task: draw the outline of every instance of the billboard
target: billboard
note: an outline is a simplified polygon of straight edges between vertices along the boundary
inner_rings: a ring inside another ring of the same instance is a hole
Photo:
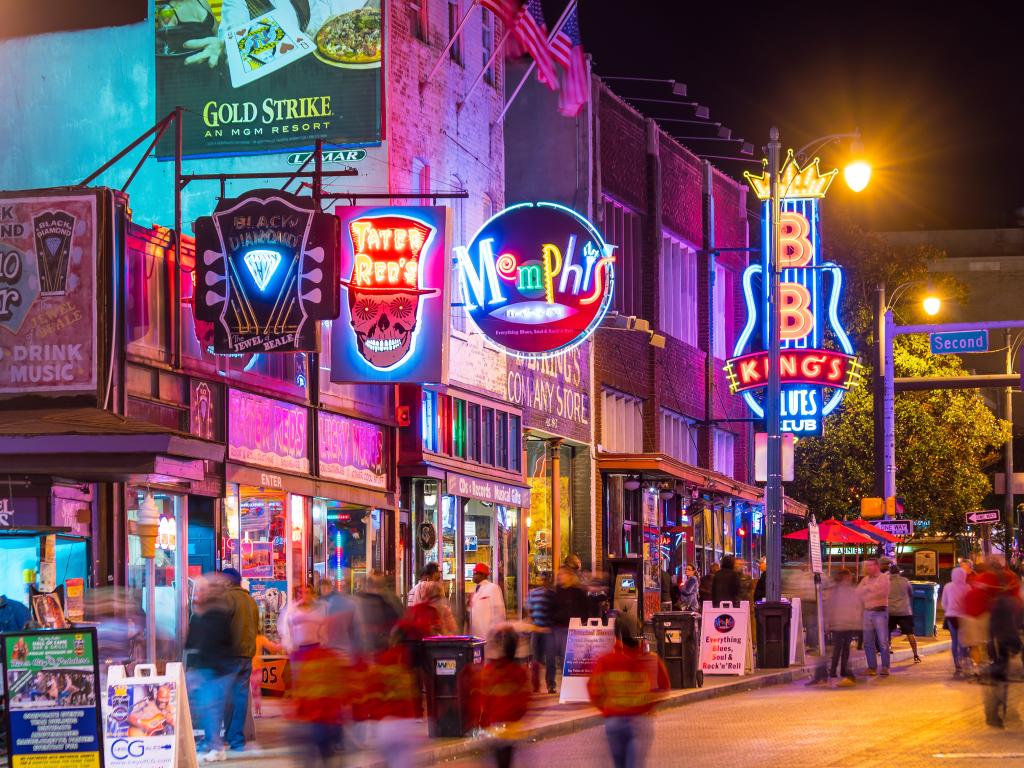
[[[97,197],[91,193],[78,195],[58,194],[0,198],[0,393],[24,393],[55,394],[95,393],[97,389],[97,342],[98,270]]]
[[[577,212],[555,203],[522,203],[505,209],[487,221],[468,245],[455,247],[466,311],[484,336],[513,355],[524,357],[546,356],[575,347],[584,341],[602,321],[611,303],[614,284],[614,247],[606,244],[597,229]]]
[[[194,156],[249,154],[312,146],[317,138],[334,145],[381,142],[383,22],[380,0],[225,0],[208,4],[155,0],[156,116],[158,120],[179,106],[183,107],[183,154]],[[169,131],[157,151],[163,157],[174,153]]]
[[[318,351],[319,344],[319,320],[333,319],[338,313],[340,294],[337,269],[338,222],[333,216],[319,212],[311,200],[277,190],[256,190],[234,199],[222,199],[212,216],[196,220],[196,286],[192,302],[197,319],[214,323],[213,351],[219,354],[274,352]]]
[[[340,206],[335,210],[341,223],[341,280],[347,296],[331,332],[331,381],[339,382],[442,383],[447,375],[446,356],[449,331],[447,236],[448,209],[442,206],[365,207],[361,206]]]

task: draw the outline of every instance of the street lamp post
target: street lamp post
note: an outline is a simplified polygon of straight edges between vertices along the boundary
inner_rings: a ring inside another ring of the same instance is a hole
[[[781,597],[781,549],[783,506],[782,471],[782,447],[780,418],[781,396],[780,356],[781,346],[781,316],[779,302],[780,289],[779,236],[780,195],[779,182],[781,142],[778,127],[771,127],[768,149],[771,232],[768,263],[770,272],[769,289],[769,364],[765,410],[767,437],[766,536],[767,553],[766,596],[767,602],[778,602]]]

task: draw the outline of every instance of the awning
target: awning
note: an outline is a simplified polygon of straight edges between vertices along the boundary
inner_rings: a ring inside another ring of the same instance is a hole
[[[6,411],[0,426],[0,467],[3,472],[58,476],[88,482],[131,482],[146,476],[154,482],[176,482],[201,480],[205,477],[204,461],[223,462],[225,450],[223,445],[198,438],[161,426],[135,419],[130,419],[96,408]]]
[[[605,472],[656,475],[664,476],[692,484],[703,490],[725,494],[754,503],[764,503],[764,492],[761,488],[734,479],[712,470],[693,466],[659,453],[641,454],[617,454],[599,453],[597,461],[599,470]],[[806,505],[784,497],[784,513],[804,517],[808,514]]]
[[[225,466],[226,482],[263,488],[269,490],[281,490],[293,494],[317,498],[325,498],[367,508],[395,509],[394,493],[305,476],[292,475],[275,469],[262,468],[228,462]]]

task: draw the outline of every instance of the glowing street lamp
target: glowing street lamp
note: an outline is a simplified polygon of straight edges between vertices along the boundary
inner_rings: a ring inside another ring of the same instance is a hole
[[[872,171],[871,166],[865,161],[861,160],[857,160],[844,167],[844,178],[849,188],[853,191],[858,193],[864,190],[867,186],[870,180]]]
[[[941,298],[929,294],[923,301],[923,307],[925,312],[930,316],[936,315],[941,310]]]

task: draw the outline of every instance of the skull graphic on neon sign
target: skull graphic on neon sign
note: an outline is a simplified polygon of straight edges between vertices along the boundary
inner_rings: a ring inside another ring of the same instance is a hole
[[[438,295],[438,290],[421,288],[421,256],[434,236],[434,228],[414,218],[397,215],[358,218],[349,223],[349,230],[354,258],[351,279],[342,283],[347,286],[351,321],[359,353],[369,364],[380,370],[391,370],[401,364],[413,350],[415,337],[418,331],[421,297]]]

